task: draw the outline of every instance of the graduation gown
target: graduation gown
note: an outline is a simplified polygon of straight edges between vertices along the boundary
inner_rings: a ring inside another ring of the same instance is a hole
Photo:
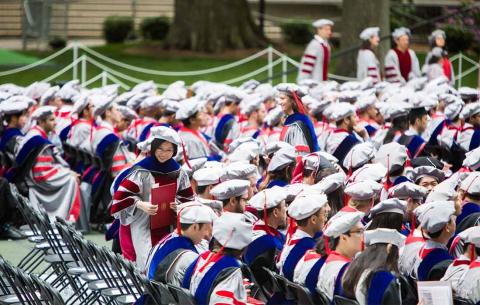
[[[472,125],[468,123],[466,123],[458,134],[457,138],[457,142],[462,149],[466,151],[470,151],[476,148],[480,145],[480,129],[476,128]]]
[[[296,151],[306,153],[318,151],[319,149],[317,138],[312,122],[308,116],[304,114],[300,113],[294,113],[286,118],[283,128],[280,135],[280,141],[286,142],[295,147]]]
[[[422,155],[424,149],[427,143],[426,143],[424,139],[413,130],[409,129],[409,130],[405,131],[397,140],[398,143],[406,146],[408,151],[409,157],[411,158],[415,158]]]
[[[46,211],[50,218],[54,219],[57,216],[64,219],[76,221],[80,215],[80,210],[82,205],[80,193],[79,184],[69,168],[67,163],[62,159],[57,148],[49,141],[46,132],[37,126],[34,126],[26,135],[19,144],[16,156],[17,171],[15,175],[24,176],[29,189],[29,200],[35,206],[42,206]]]
[[[471,300],[476,304],[480,301],[480,258],[478,258],[470,264],[463,277],[459,282],[457,289],[457,294],[461,297]]]
[[[148,279],[170,284],[181,287],[186,270],[195,260],[198,256],[197,250],[192,241],[188,238],[181,236],[175,233],[171,233],[158,243],[150,252],[145,271]]]
[[[313,249],[312,250],[308,250],[298,263],[294,271],[294,276],[293,281],[296,283],[306,287],[312,294],[316,294],[318,292],[317,287],[318,282],[321,280],[320,276],[320,272],[325,262],[325,258],[322,258],[320,254]]]
[[[144,118],[140,118],[133,120],[126,133],[129,140],[133,140],[137,142],[140,142],[146,140],[149,134],[150,129],[157,124],[158,124],[158,121],[153,118],[145,117]]]
[[[20,129],[16,128],[6,128],[3,132],[1,136],[0,143],[0,149],[5,155],[7,159],[5,165],[7,169],[12,166],[15,160],[15,149],[22,136],[24,136]]]
[[[362,49],[358,51],[357,62],[357,79],[362,80],[367,77],[371,77],[374,83],[381,81],[380,64],[375,54],[372,50],[368,49]]]
[[[335,129],[328,138],[326,142],[326,151],[334,156],[339,160],[339,164],[343,164],[343,161],[345,157],[352,148],[352,147],[361,142],[360,138],[354,133],[350,133],[344,129]]]
[[[474,225],[478,224],[480,221],[480,205],[472,202],[465,202],[464,204],[463,202],[461,214],[457,216],[456,223],[456,232],[457,234]]]
[[[183,282],[183,287],[189,289],[198,305],[217,304],[232,304],[238,305],[247,303],[247,295],[246,290],[243,284],[243,276],[240,267],[240,262],[234,257],[227,255],[214,255],[217,254],[209,251],[200,255],[196,261],[194,261],[188,269]]]
[[[361,305],[379,305],[402,304],[401,291],[400,287],[401,287],[398,277],[390,272],[386,271],[378,271],[373,274],[369,284],[369,288],[367,291],[366,279],[370,272],[369,270],[365,270],[362,274],[357,284],[355,294],[357,302]]]
[[[319,82],[328,80],[328,69],[330,58],[330,52],[331,54],[330,46],[326,40],[317,35],[316,34],[307,46],[301,61],[299,69],[299,73],[297,78],[297,82],[307,79],[311,79]]]
[[[419,263],[418,253],[425,243],[425,239],[424,239],[420,230],[416,229],[409,235],[405,241],[405,245],[400,249],[399,254],[399,270],[404,276],[412,278],[416,278],[416,267]]]
[[[294,271],[297,264],[304,255],[306,251],[314,248],[316,241],[307,233],[299,229],[297,229],[290,239],[286,243],[279,257],[277,264],[277,268],[280,274],[286,277],[288,280],[293,281]]]
[[[327,296],[329,300],[333,300],[333,295],[342,295],[342,289],[341,284],[343,276],[348,266],[351,261],[351,259],[343,256],[336,251],[332,251],[328,256],[320,271],[319,275],[320,279],[317,284],[317,289]]]
[[[458,291],[459,283],[460,281],[468,270],[470,262],[470,260],[465,256],[463,255],[453,261],[448,267],[446,271],[444,276],[441,279],[441,281],[448,281],[451,283],[453,291],[456,292]]]
[[[193,200],[193,194],[188,175],[175,160],[171,159],[163,163],[158,162],[154,157],[149,156],[134,165],[129,169],[124,171],[115,178],[112,188],[114,192],[111,210],[111,215],[120,220],[121,225],[120,230],[120,243],[124,257],[128,259],[136,262],[139,268],[144,268],[146,263],[148,254],[151,248],[167,234],[169,233],[170,228],[151,230],[150,225],[150,215],[141,210],[136,207],[137,202],[142,201],[151,202],[151,189],[153,185],[157,183],[161,185],[172,183],[176,183],[177,192],[176,197],[176,202],[185,202]]]
[[[178,133],[184,144],[189,159],[195,159],[204,157],[208,158],[211,154],[210,148],[208,142],[209,140],[204,134],[197,130],[193,130],[185,127],[181,127]]]
[[[408,77],[402,76],[401,65],[406,64],[400,62],[399,53],[398,49],[390,49],[387,53],[385,60],[385,79],[387,82],[396,83],[396,82],[405,83],[409,80],[416,77],[420,77],[421,75],[418,58],[413,50],[408,49],[408,55],[405,55],[410,57],[410,65],[407,66]]]
[[[235,118],[232,114],[226,114],[219,116],[217,121],[215,125],[214,134],[214,141],[216,146],[221,150],[227,152],[229,144],[239,137],[240,133],[240,128]]]
[[[244,252],[243,261],[250,266],[261,261],[263,266],[273,270],[275,268],[274,264],[274,260],[277,254],[282,251],[285,238],[283,234],[276,229],[269,226],[266,226],[263,220],[257,220],[253,227],[253,231],[252,233],[253,239]]]
[[[67,143],[72,146],[86,151],[91,151],[91,139],[93,135],[92,122],[88,120],[82,119],[78,119],[71,124],[71,128],[68,136],[66,140]]]
[[[441,279],[444,275],[448,267],[451,263],[453,261],[453,257],[449,253],[445,245],[440,244],[431,240],[427,240],[418,253],[419,261],[416,273],[417,275],[417,280],[422,281],[433,281]]]

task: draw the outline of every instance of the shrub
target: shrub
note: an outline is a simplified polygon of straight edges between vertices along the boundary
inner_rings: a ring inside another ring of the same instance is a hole
[[[103,32],[105,40],[109,43],[115,43],[124,42],[127,38],[134,30],[134,23],[132,17],[124,16],[109,16],[104,20],[103,27]]]
[[[458,26],[448,25],[442,28],[445,32],[447,37],[446,42],[446,46],[448,51],[452,53],[456,53],[465,51],[469,49],[472,45],[473,41],[473,33],[468,30]]]
[[[54,50],[63,49],[66,45],[66,41],[65,39],[58,36],[55,36],[49,40],[49,46]]]
[[[150,17],[142,20],[140,27],[140,31],[142,36],[144,40],[163,40],[166,36],[168,32],[170,27],[170,23],[168,17]]]
[[[313,33],[313,29],[310,23],[299,21],[293,21],[291,22],[287,22],[280,25],[283,35],[287,42],[299,45],[304,45],[308,43],[312,39]]]

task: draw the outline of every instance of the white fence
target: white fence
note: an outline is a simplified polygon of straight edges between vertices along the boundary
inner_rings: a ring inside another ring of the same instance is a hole
[[[287,77],[292,68],[294,71],[298,69],[299,62],[291,58],[270,46],[265,49],[240,60],[220,66],[198,70],[190,71],[164,71],[135,66],[113,59],[77,42],[75,42],[70,45],[34,63],[24,66],[6,71],[0,71],[0,84],[2,76],[11,75],[34,69],[58,57],[71,50],[73,55],[72,62],[55,73],[41,81],[52,82],[69,71],[72,70],[72,79],[80,79],[83,86],[88,86],[100,80],[104,86],[110,82],[119,84],[123,89],[127,90],[131,88],[127,83],[137,84],[149,80],[149,76],[188,77],[196,76],[200,77],[209,74],[217,73],[236,68],[257,59],[266,57],[265,65],[257,69],[234,78],[221,81],[226,84],[237,84],[260,75],[261,74],[267,72],[269,82],[272,83],[274,78],[274,69],[279,65],[282,72],[280,78],[282,82],[287,82]],[[462,84],[462,78],[476,71],[480,71],[480,64],[460,53],[453,56],[451,59],[452,64],[457,67],[456,72],[455,83],[459,88]],[[87,70],[90,65],[101,70],[102,72],[87,80]],[[329,73],[329,78],[338,81],[348,81],[357,80],[354,78],[341,76]],[[123,72],[118,71],[119,68],[123,70],[136,72],[136,74],[144,74],[145,78],[140,79]],[[464,61],[469,62],[473,66],[463,72],[463,65]],[[157,83],[158,88],[166,88],[169,84],[163,84]]]

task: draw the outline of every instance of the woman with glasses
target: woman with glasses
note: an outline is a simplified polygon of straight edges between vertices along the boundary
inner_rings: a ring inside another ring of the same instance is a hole
[[[112,186],[113,198],[111,213],[115,218],[120,219],[120,244],[124,257],[137,263],[138,268],[144,268],[148,254],[151,248],[170,232],[172,223],[156,224],[151,225],[151,217],[159,213],[173,213],[168,210],[159,211],[159,205],[152,203],[152,188],[165,188],[161,191],[172,191],[176,193],[170,196],[163,194],[165,198],[175,198],[174,202],[169,203],[170,209],[175,209],[176,203],[189,201],[193,200],[193,193],[187,173],[181,167],[174,159],[181,145],[181,141],[178,135],[173,129],[161,126],[151,128],[151,134],[144,145],[147,156],[143,159],[118,175]]]

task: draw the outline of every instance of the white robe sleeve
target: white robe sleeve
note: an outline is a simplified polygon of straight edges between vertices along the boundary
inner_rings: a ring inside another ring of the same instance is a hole
[[[247,295],[246,290],[243,284],[243,278],[240,268],[232,273],[229,277],[219,283],[213,290],[209,303],[210,305],[221,304],[233,304],[231,305],[246,304],[247,302]]]
[[[367,50],[360,50],[358,54],[357,61],[357,77],[360,81],[367,77],[371,77],[375,82],[380,82],[380,76],[379,63],[374,53],[370,50],[366,49]]]
[[[417,57],[415,52],[413,50],[409,49],[409,51],[411,59],[411,71],[409,75],[409,79],[420,77],[421,77],[421,73],[420,68],[419,61]]]
[[[401,82],[402,84],[406,82],[401,75],[400,71],[399,62],[398,56],[396,54],[394,50],[389,50],[385,58],[385,81],[393,83],[397,82]]]
[[[322,81],[323,69],[323,60],[324,56],[322,47],[321,47],[319,42],[314,39],[312,39],[308,45],[302,58],[299,69],[299,73],[297,79],[297,81],[308,79],[313,79],[318,81]]]

